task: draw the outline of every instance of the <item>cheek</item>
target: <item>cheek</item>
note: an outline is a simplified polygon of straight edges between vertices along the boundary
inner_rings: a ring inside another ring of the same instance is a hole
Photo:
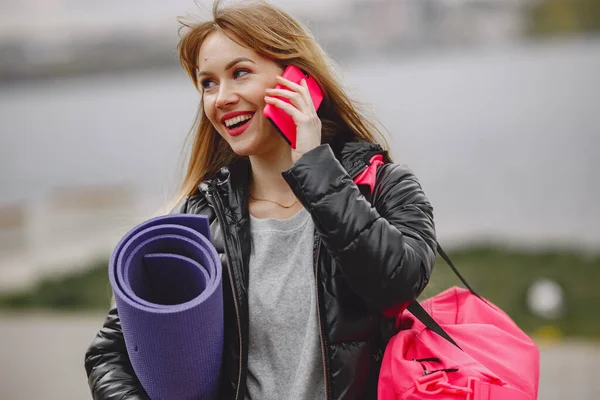
[[[271,86],[270,82],[259,81],[253,86],[252,90],[252,94],[253,102],[264,106],[265,102],[264,97],[267,95],[266,90],[268,88],[275,88],[277,82],[274,82]]]
[[[211,100],[211,96],[206,96],[208,95],[203,94],[201,101],[204,112],[213,125],[214,125],[215,119],[215,115],[214,117],[215,110],[214,101]]]

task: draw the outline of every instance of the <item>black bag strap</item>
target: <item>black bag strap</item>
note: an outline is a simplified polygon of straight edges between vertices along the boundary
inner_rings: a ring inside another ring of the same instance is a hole
[[[419,302],[415,300],[406,308],[429,329],[437,334],[458,348],[462,350],[454,340],[450,336],[433,318],[420,304]],[[439,243],[436,242],[438,253],[451,268],[456,275],[469,291],[479,298],[483,300],[466,281],[455,266]]]
[[[437,248],[437,252],[450,267],[457,276],[459,279],[468,290],[473,294],[479,298],[483,300],[474,290],[467,282],[464,278],[460,273],[448,256],[439,243],[440,242],[436,242]]]
[[[417,301],[413,301],[407,308],[413,315],[423,323],[426,327],[457,347],[462,350],[460,347],[449,335],[431,316]]]

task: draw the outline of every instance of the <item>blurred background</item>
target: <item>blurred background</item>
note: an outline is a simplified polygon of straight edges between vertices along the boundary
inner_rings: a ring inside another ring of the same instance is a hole
[[[471,284],[510,315],[541,347],[540,399],[597,399],[600,372],[600,156],[600,0],[271,0],[307,24],[323,47],[334,57],[348,91],[381,121],[397,162],[406,163],[415,171],[434,206],[439,239]],[[85,351],[104,319],[111,297],[106,261],[119,238],[132,226],[157,213],[172,199],[181,179],[181,150],[200,98],[177,61],[178,15],[208,16],[210,0],[104,0],[3,0],[0,4],[0,399],[90,399],[83,363]],[[440,259],[424,298],[459,283]]]

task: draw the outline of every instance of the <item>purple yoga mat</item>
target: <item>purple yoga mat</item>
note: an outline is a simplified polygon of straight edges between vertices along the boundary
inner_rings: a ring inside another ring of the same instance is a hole
[[[158,217],[147,221],[135,227],[120,240],[111,257],[109,268],[109,277],[115,297],[129,358],[136,374],[147,393],[154,400],[194,400],[215,399],[217,394],[223,346],[222,268],[217,251],[211,243],[208,219],[204,216],[181,214]]]

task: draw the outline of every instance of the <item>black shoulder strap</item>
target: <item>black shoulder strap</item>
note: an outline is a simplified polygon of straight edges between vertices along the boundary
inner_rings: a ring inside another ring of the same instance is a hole
[[[457,347],[462,350],[454,340],[443,329],[431,316],[417,301],[414,301],[406,308],[429,329],[448,341]]]
[[[458,348],[462,350],[454,340],[450,336],[416,300],[406,308],[429,329],[448,341]],[[460,273],[443,249],[440,244],[436,242],[437,246],[437,251],[444,260],[451,268],[460,280],[471,293],[483,300],[471,287]]]
[[[455,274],[456,274],[459,279],[471,293],[481,299],[481,298],[467,282],[464,278],[459,272],[458,270],[438,242],[436,242],[437,248],[438,253],[451,268]]]

